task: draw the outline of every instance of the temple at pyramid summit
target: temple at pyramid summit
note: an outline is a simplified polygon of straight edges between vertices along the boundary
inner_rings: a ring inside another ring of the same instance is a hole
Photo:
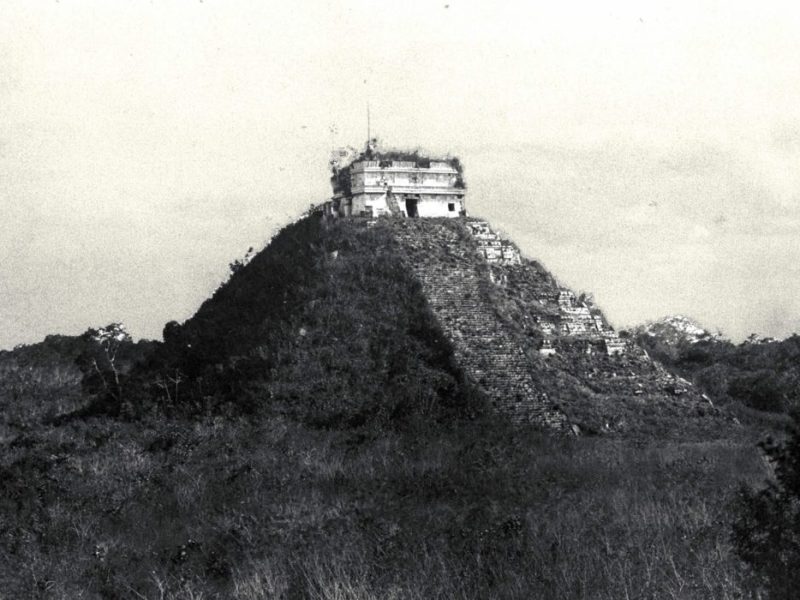
[[[669,372],[630,336],[618,334],[589,293],[577,293],[562,284],[543,265],[523,255],[518,246],[483,219],[467,214],[465,182],[461,162],[455,157],[429,157],[419,152],[379,151],[373,139],[360,151],[350,148],[336,151],[331,161],[332,196],[280,231],[266,248],[235,273],[185,324],[165,335],[196,361],[225,352],[208,370],[225,369],[224,356],[235,356],[232,366],[248,360],[268,398],[281,398],[286,411],[327,411],[329,406],[308,405],[307,372],[316,372],[315,385],[321,385],[342,402],[377,402],[385,385],[413,386],[430,376],[431,394],[464,402],[473,397],[515,422],[528,422],[564,432],[622,430],[641,420],[642,403],[674,410],[694,410],[699,397],[687,382]],[[344,409],[333,403],[330,411],[361,410],[354,404]]]
[[[334,151],[331,160],[333,196],[324,208],[330,216],[347,217],[375,217],[390,215],[412,218],[449,217],[466,216],[466,189],[460,161],[455,158],[430,158],[415,152],[380,151],[377,146],[377,139],[373,138],[368,141],[364,150],[359,152],[352,148],[343,148]]]

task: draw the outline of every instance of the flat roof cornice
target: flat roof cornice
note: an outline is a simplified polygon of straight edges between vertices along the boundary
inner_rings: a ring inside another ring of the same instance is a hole
[[[387,172],[391,173],[406,172],[419,172],[436,173],[457,175],[458,171],[452,167],[391,167],[365,166],[360,163],[354,163],[351,167],[351,172],[355,173],[370,172]]]
[[[420,194],[461,196],[466,195],[466,188],[438,187],[413,186],[391,186],[392,193],[401,194]],[[352,194],[360,193],[381,194],[386,192],[388,188],[381,186],[357,186],[352,189]]]

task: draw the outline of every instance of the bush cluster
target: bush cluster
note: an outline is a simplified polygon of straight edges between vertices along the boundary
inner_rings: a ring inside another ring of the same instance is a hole
[[[785,340],[759,344],[747,343],[735,345],[728,341],[711,339],[693,344],[684,342],[677,345],[668,344],[656,337],[641,335],[637,340],[655,358],[670,368],[691,380],[711,397],[714,402],[723,404],[737,402],[756,410],[783,413],[800,407],[800,336],[794,335]]]

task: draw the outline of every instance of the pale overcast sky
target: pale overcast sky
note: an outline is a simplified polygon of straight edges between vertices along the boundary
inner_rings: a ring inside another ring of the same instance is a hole
[[[349,1],[53,2],[0,1],[0,348],[36,341],[51,333],[79,334],[88,327],[122,320],[136,337],[159,338],[164,322],[187,319],[226,276],[227,264],[329,193],[327,165],[335,123],[337,144],[361,145],[366,137],[365,106],[370,99],[373,131],[388,145],[459,154],[466,167],[470,213],[486,217],[573,289],[591,291],[614,325],[619,327],[682,312],[739,340],[750,332],[784,337],[800,329],[800,7],[795,3],[689,2],[673,3],[612,2],[469,2],[457,0],[386,2]]]

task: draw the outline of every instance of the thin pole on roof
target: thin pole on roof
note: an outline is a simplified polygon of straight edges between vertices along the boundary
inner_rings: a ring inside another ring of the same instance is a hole
[[[369,143],[371,139],[371,132],[370,113],[370,109],[369,100],[367,100],[367,141],[369,145]]]
[[[338,133],[338,129],[336,123],[332,123],[329,128],[329,130],[331,137],[331,149],[332,153],[335,149],[336,145],[336,134]]]

